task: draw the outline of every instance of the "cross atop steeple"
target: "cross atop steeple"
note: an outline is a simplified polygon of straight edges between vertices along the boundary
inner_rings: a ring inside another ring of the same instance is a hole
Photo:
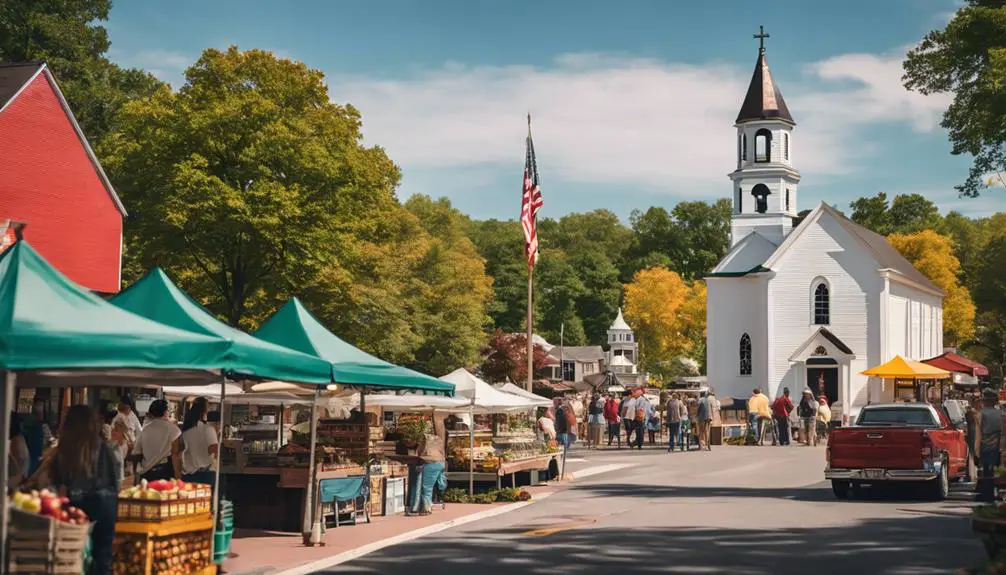
[[[758,34],[753,35],[753,38],[759,40],[759,53],[765,53],[764,39],[770,38],[770,35],[764,32],[764,27],[760,25]]]

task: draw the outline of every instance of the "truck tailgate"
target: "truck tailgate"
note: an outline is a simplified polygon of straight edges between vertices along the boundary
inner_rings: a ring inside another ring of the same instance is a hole
[[[830,467],[837,469],[865,469],[869,468],[890,469],[917,469],[922,467],[922,440],[924,431],[920,429],[883,427],[838,428],[832,432],[830,439]]]

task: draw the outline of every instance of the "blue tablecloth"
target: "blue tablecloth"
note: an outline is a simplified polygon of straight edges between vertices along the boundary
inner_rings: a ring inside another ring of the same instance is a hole
[[[353,477],[330,479],[325,479],[320,481],[319,495],[321,503],[331,503],[335,501],[347,501],[352,500],[360,496],[364,488],[367,476],[353,476]]]

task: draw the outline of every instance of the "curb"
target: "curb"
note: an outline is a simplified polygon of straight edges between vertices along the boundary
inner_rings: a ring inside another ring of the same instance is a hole
[[[519,510],[549,497],[554,492],[547,492],[536,495],[532,501],[514,503],[489,509],[447,521],[431,525],[410,531],[312,562],[272,573],[271,575],[304,575],[343,564],[388,547],[411,541],[455,527]]]

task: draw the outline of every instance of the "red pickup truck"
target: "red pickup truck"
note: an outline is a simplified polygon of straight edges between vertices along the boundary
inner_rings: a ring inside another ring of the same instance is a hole
[[[831,481],[835,497],[845,499],[861,485],[897,482],[925,482],[928,493],[935,499],[942,500],[948,495],[950,481],[967,475],[969,455],[963,430],[956,429],[943,411],[925,403],[870,404],[862,409],[853,426],[835,429],[829,434],[825,478]]]

